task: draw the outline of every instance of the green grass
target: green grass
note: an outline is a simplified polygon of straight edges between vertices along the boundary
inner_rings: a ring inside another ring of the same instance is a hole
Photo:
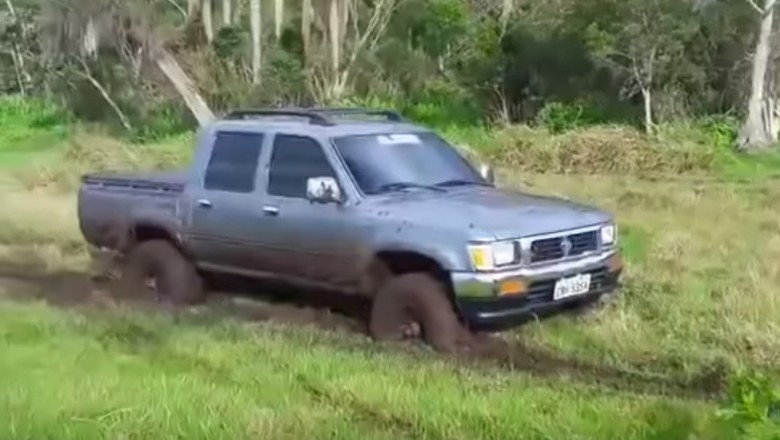
[[[66,147],[70,129],[66,114],[57,107],[46,102],[9,97],[0,97],[0,167],[13,167],[26,166],[32,163],[44,163],[51,162],[52,158]]]
[[[780,189],[773,180],[780,168],[777,153],[752,157],[737,156],[724,148],[725,141],[694,126],[665,127],[652,139],[620,127],[581,129],[553,136],[535,128],[511,127],[492,134],[480,129],[447,129],[447,137],[474,148],[503,166],[501,185],[593,203],[616,213],[627,267],[621,295],[597,315],[579,318],[563,315],[504,333],[506,341],[571,367],[559,375],[462,365],[421,352],[378,347],[358,336],[271,324],[247,325],[206,314],[179,319],[130,310],[63,311],[48,305],[10,300],[23,286],[0,282],[0,328],[0,421],[0,439],[141,438],[583,438],[671,439],[680,438],[776,438],[780,426],[766,415],[765,407],[749,402],[757,394],[744,386],[729,394],[742,402],[711,401],[701,389],[735,377],[740,371],[765,373],[773,382],[780,378],[780,303],[777,299],[780,251]],[[88,270],[89,256],[76,224],[74,191],[81,173],[95,170],[167,167],[186,163],[192,152],[191,134],[148,145],[128,144],[96,130],[62,124],[41,128],[16,128],[18,135],[0,135],[0,263],[14,262],[49,271]],[[768,432],[739,435],[726,429],[716,409],[726,407],[751,416],[739,424]],[[33,120],[43,107],[0,116],[0,125]],[[48,148],[15,150],[8,143],[37,145],[38,135],[61,139]],[[687,393],[649,394],[642,382]],[[620,377],[612,387],[603,385],[604,376]],[[536,173],[546,165],[558,173]]]
[[[55,311],[47,306],[2,304],[0,310],[0,413],[6,423],[0,424],[0,438],[26,439],[147,438],[229,439],[258,438],[388,438],[493,439],[518,438],[567,438],[681,439],[708,428],[710,407],[707,403],[637,395],[630,392],[606,391],[562,378],[552,382],[519,374],[455,367],[431,355],[404,355],[382,350],[358,338],[266,325],[247,327],[236,324],[191,318],[174,323],[171,318],[112,312],[83,315]]]

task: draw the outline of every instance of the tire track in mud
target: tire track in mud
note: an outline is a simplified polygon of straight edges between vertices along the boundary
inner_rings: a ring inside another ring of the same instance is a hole
[[[493,335],[478,335],[479,342],[474,343],[459,357],[458,362],[465,367],[489,368],[520,372],[544,379],[565,379],[585,384],[590,384],[611,389],[618,392],[628,392],[632,394],[702,400],[719,400],[727,387],[728,369],[723,365],[713,365],[711,369],[688,378],[677,377],[651,372],[647,367],[630,370],[564,356],[546,349],[532,346],[522,342],[508,342]]]
[[[650,373],[647,366],[634,371],[570,358],[519,342],[508,342],[496,334],[475,334],[463,349],[450,357],[455,368],[493,369],[525,373],[543,379],[564,379],[604,387],[620,392],[691,399],[713,400],[719,398],[725,390],[728,372],[726,367],[715,365],[709,370],[689,378],[675,377]],[[311,325],[328,330],[350,334],[365,334],[364,305],[349,305],[343,297],[335,305],[325,301],[326,295],[294,294],[292,300],[262,296],[260,300],[231,292],[215,294],[205,307],[213,317],[235,319],[251,322],[274,321],[296,325]],[[110,284],[92,281],[85,273],[73,272],[47,273],[35,267],[0,263],[0,297],[18,301],[42,300],[56,307],[73,308],[94,306],[111,308],[126,301],[112,294]],[[386,423],[399,429],[411,428],[407,421],[397,420],[355,399],[347,399],[354,410],[367,419],[389,417]],[[128,305],[159,310],[159,304],[151,297],[145,298],[132,298]],[[399,351],[413,355],[425,353],[409,344],[402,344]],[[318,387],[309,387],[311,392],[326,397]]]

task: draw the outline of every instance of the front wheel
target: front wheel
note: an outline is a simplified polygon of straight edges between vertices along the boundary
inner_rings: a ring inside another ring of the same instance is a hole
[[[378,290],[374,298],[370,317],[369,328],[372,337],[379,341],[400,340],[409,335],[409,329],[419,329],[424,340],[439,352],[452,352],[456,350],[461,330],[461,326],[443,284],[427,273],[410,273],[392,277]]]

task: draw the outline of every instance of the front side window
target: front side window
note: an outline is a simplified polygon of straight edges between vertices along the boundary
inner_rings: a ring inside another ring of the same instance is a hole
[[[404,187],[426,187],[437,189],[459,185],[489,185],[456,150],[435,134],[425,132],[421,133],[356,135],[335,138],[333,142],[362,191],[367,194],[373,194]]]
[[[307,179],[315,177],[330,177],[337,178],[319,142],[311,138],[291,135],[277,135],[274,141],[270,166],[268,190],[269,194],[278,196],[296,198],[306,198]]]
[[[217,132],[210,159],[206,169],[204,183],[204,189],[243,193],[248,193],[254,191],[257,168],[263,141],[263,134],[257,133],[227,132]]]

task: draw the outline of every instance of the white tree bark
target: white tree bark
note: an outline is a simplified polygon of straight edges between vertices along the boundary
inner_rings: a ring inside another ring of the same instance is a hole
[[[201,14],[204,31],[206,38],[209,43],[213,41],[214,36],[214,32],[212,16],[212,0],[202,0],[201,10]]]
[[[160,49],[154,58],[154,62],[160,70],[171,83],[180,95],[191,112],[198,122],[201,127],[206,125],[214,119],[214,115],[205,100],[200,94],[192,81],[184,71],[173,56],[166,50]]]
[[[644,109],[644,122],[645,130],[647,134],[651,134],[653,130],[654,125],[654,121],[652,109],[652,93],[650,88],[646,88],[642,87],[641,92],[643,97]]]
[[[277,42],[281,37],[284,19],[284,0],[274,0],[274,13],[275,35]]]
[[[340,31],[342,27],[340,23],[339,5],[340,1],[338,0],[329,0],[329,20],[328,24],[329,32],[329,38],[331,69],[334,76],[339,75],[339,64],[341,57],[341,44]]]
[[[257,83],[260,81],[260,77],[262,65],[262,27],[262,13],[260,0],[250,0],[250,19],[251,33],[252,55],[252,77],[254,82]]]
[[[90,16],[87,21],[82,39],[82,55],[86,57],[93,58],[97,56],[98,44],[98,36],[94,21],[94,17]]]
[[[752,0],[748,0],[755,9],[760,12],[761,18],[752,64],[751,87],[748,105],[748,113],[739,135],[737,147],[742,150],[748,150],[763,149],[772,146],[777,139],[777,134],[773,129],[772,112],[767,112],[766,91],[766,80],[771,49],[771,37],[773,25],[774,11],[777,0],[764,0],[763,9],[757,6]]]
[[[228,26],[232,24],[232,0],[222,0],[222,20],[223,26]]]

